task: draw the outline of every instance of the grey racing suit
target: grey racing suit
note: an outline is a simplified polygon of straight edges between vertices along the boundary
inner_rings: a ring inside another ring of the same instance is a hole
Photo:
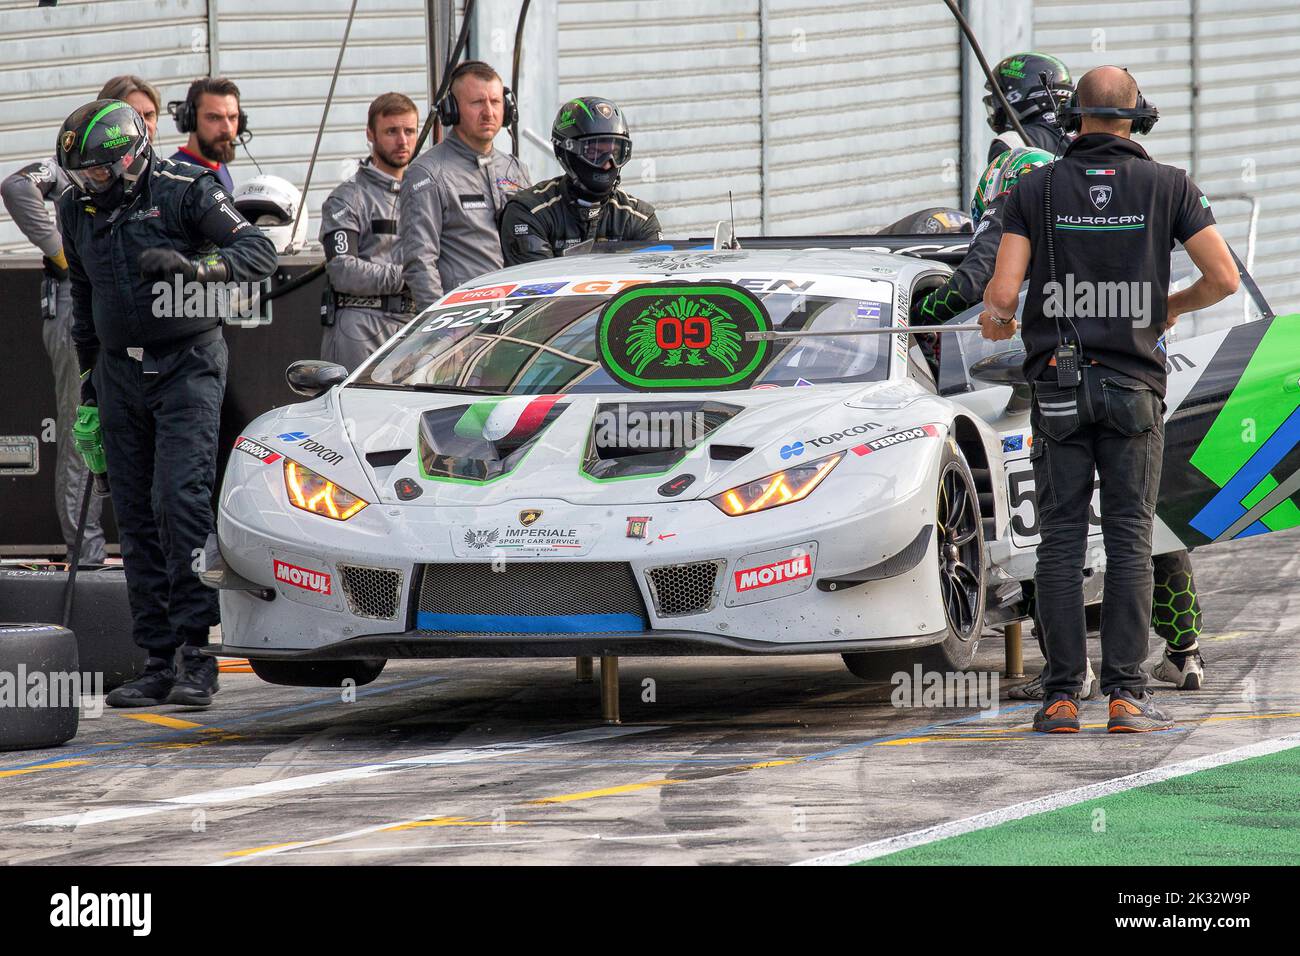
[[[324,328],[321,350],[322,358],[353,371],[414,315],[414,303],[405,289],[398,246],[398,199],[402,181],[376,168],[368,157],[353,176],[338,186],[322,203],[322,224],[320,236],[327,262],[326,268],[333,303],[333,322]]]
[[[57,414],[55,436],[56,447],[54,477],[56,510],[67,551],[66,558],[71,561],[87,472],[84,462],[74,446],[72,432],[80,399],[80,380],[78,363],[71,336],[72,318],[71,284],[66,268],[60,269],[54,261],[62,255],[63,242],[58,229],[57,200],[71,184],[54,158],[26,165],[0,182],[0,199],[25,237],[40,249],[46,259],[42,293],[42,339],[52,366],[55,383]],[[101,522],[102,500],[92,494],[79,559],[80,564],[101,564],[105,556],[105,540]]]
[[[419,310],[429,306],[445,292],[478,276],[502,268],[504,262],[497,224],[507,202],[515,192],[532,184],[526,167],[516,158],[495,149],[486,155],[478,154],[460,140],[453,129],[446,139],[409,164],[400,191],[401,251],[404,278]]]

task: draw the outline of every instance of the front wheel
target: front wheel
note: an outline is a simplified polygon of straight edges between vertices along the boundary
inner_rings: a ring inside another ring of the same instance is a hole
[[[918,650],[899,650],[842,654],[847,667],[854,675],[867,680],[887,680],[894,673],[910,669],[919,662],[926,671],[958,671],[967,669],[973,662],[983,627],[986,593],[986,558],[978,494],[969,468],[959,448],[950,438],[946,443],[936,491],[936,559],[938,563],[940,596],[943,606],[946,632],[942,641]]]

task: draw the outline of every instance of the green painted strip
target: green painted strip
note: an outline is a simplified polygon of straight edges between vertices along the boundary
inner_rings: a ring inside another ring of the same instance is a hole
[[[1123,231],[1140,230],[1145,229],[1145,224],[1094,226],[1057,224],[1056,228],[1062,230],[1089,231]]]
[[[84,151],[89,134],[93,129],[97,122],[107,114],[124,107],[128,107],[127,103],[116,101],[98,111],[88,125],[84,134],[81,149]]]
[[[905,850],[857,865],[1003,865],[1032,866],[1141,864],[1146,865],[1294,865],[1300,858],[1300,807],[1294,797],[1295,781],[1300,774],[1300,748],[1295,748],[1201,771]]]
[[[571,101],[576,105],[580,106],[588,116],[589,118],[594,120],[594,116],[583,100],[577,99],[578,100]]]

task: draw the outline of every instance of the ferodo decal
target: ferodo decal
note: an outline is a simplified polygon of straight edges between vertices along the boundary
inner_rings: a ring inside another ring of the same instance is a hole
[[[240,436],[234,446],[235,450],[243,452],[257,459],[264,464],[269,464],[281,460],[283,456],[247,437]]]
[[[811,586],[816,563],[817,543],[807,542],[798,545],[761,552],[744,556],[732,568],[730,586],[725,606],[731,607],[747,605],[802,593]]]
[[[687,390],[748,387],[769,355],[768,342],[747,342],[745,333],[770,331],[772,324],[760,300],[740,286],[722,282],[660,282],[633,287],[614,298],[604,309],[597,327],[597,344],[602,366],[614,379],[634,388]]]
[[[332,580],[329,574],[324,572],[311,570],[276,559],[274,563],[274,574],[277,581],[282,582],[303,590],[324,595],[332,594]]]
[[[853,447],[852,451],[859,456],[863,456],[903,443],[926,437],[938,437],[938,430],[935,425],[927,424],[921,426],[890,434]]]

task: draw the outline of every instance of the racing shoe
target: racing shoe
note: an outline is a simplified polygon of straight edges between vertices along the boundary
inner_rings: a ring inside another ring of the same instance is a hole
[[[1161,659],[1150,672],[1152,679],[1172,684],[1179,690],[1200,690],[1204,682],[1204,669],[1203,660],[1195,645],[1191,649],[1181,652],[1172,652],[1166,647]]]
[[[1035,731],[1045,733],[1078,733],[1080,729],[1078,713],[1078,699],[1066,693],[1059,692],[1053,693],[1035,715],[1033,725]]]
[[[1155,707],[1153,696],[1149,693],[1144,693],[1140,698],[1125,689],[1120,689],[1110,695],[1109,716],[1107,727],[1108,733],[1138,733],[1167,730],[1174,726],[1174,721]]]
[[[166,703],[190,706],[207,707],[212,703],[212,695],[218,691],[218,663],[215,658],[203,654],[200,647],[182,646],[181,651],[182,660],[180,672],[167,699]]]
[[[106,697],[105,701],[110,707],[134,707],[155,706],[166,701],[172,691],[175,680],[175,672],[169,659],[150,656],[144,674],[111,691]]]
[[[1044,694],[1043,687],[1043,672],[1024,684],[1017,685],[1008,692],[1008,696],[1013,699],[1024,700],[1041,700]],[[1100,692],[1099,682],[1089,660],[1087,666],[1084,685],[1082,689],[1081,699],[1088,700],[1099,696]]]

